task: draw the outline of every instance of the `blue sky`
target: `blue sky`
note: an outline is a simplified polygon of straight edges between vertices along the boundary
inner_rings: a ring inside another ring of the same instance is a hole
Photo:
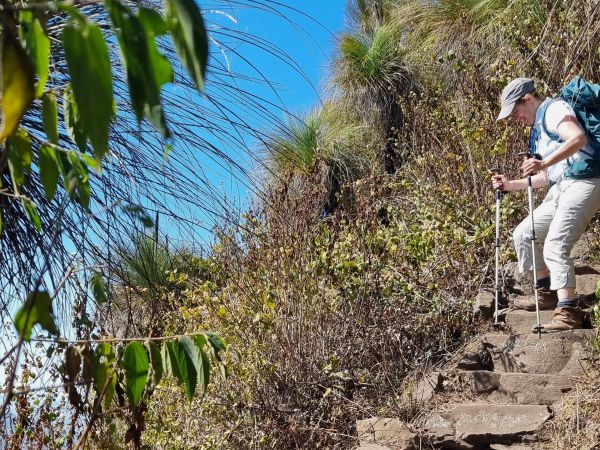
[[[251,60],[268,79],[277,85],[276,93],[263,86],[254,85],[255,93],[276,102],[280,100],[288,110],[297,113],[319,104],[319,97],[325,72],[325,67],[334,50],[334,35],[342,31],[344,25],[346,0],[281,0],[276,11],[269,12],[259,11],[254,8],[233,7],[224,13],[229,14],[237,20],[236,28],[250,33],[276,45],[301,67],[307,79],[292,68],[264,52],[258,51],[250,46],[242,46],[239,50],[246,57]],[[211,162],[207,161],[200,170],[208,169],[210,181],[215,185],[222,184],[226,194],[244,202],[250,193],[227,177],[227,171],[211,170]],[[247,66],[235,56],[230,56],[230,64],[233,71],[247,70]],[[66,323],[61,323],[61,332],[65,335],[70,335]],[[201,5],[206,12],[208,2],[200,1]],[[4,373],[0,370],[0,384],[3,383]],[[238,161],[242,164],[250,164],[250,161]],[[278,11],[287,18],[277,16]],[[248,0],[240,0],[232,3],[241,3]],[[4,344],[4,337],[0,342],[0,346]],[[206,83],[211,83],[209,75]],[[4,327],[5,332],[12,327]],[[274,5],[274,1],[266,4]]]
[[[268,13],[254,9],[236,9],[237,27],[275,44],[294,59],[306,73],[309,82],[292,69],[263,53],[250,51],[249,55],[258,66],[276,81],[283,84],[279,92],[289,109],[300,110],[317,103],[320,84],[325,74],[324,67],[331,55],[335,44],[334,35],[342,30],[344,25],[346,0],[282,0],[277,12],[288,17],[289,21],[272,13]]]
[[[335,38],[344,28],[347,0],[230,0],[231,8],[223,9],[224,0],[199,1],[213,40],[211,44],[212,65],[227,66],[232,73],[265,78],[270,83],[245,82],[236,75],[235,83],[254,94],[275,104],[268,110],[280,120],[285,120],[285,110],[298,114],[318,105],[323,97],[323,81],[327,72],[327,65],[335,51]],[[246,186],[233,178],[227,165],[203,156],[198,168],[207,178],[211,185],[235,207],[246,210],[253,194]],[[255,163],[246,151],[256,154],[259,143],[246,135],[246,149],[240,150],[234,143],[221,141],[210,134],[205,137],[247,170],[252,170]],[[274,130],[272,121],[267,114],[257,117],[241,104],[236,109],[235,100],[227,106],[238,110],[243,119],[262,131]],[[285,54],[285,58],[278,58],[253,43],[258,39],[271,44]],[[210,228],[214,218],[197,210],[196,217],[203,227]],[[215,84],[211,85],[211,73],[209,68],[206,83],[207,90],[212,96],[221,94]],[[239,31],[236,38],[230,38],[226,31],[227,27]],[[243,42],[239,33],[249,35],[248,42]],[[203,239],[210,241],[210,233],[201,232]],[[184,239],[172,229],[170,235]]]

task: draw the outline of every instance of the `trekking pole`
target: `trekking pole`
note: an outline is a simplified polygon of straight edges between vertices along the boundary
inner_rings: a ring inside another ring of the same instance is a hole
[[[535,231],[533,199],[532,176],[528,174],[527,178],[528,186],[528,192],[529,212],[531,219],[531,242],[533,277],[533,286],[536,310],[536,327],[534,328],[538,333],[538,335],[541,339],[541,333],[543,328],[540,323],[540,315],[538,294],[537,287],[537,269],[535,251],[535,242],[537,239]],[[533,157],[540,160],[542,159],[540,155],[536,153],[522,152],[518,154],[525,160]]]
[[[499,321],[499,300],[500,296],[499,277],[500,247],[500,213],[501,199],[506,193],[500,189],[496,189],[496,227],[495,250],[495,310],[493,327],[499,327],[502,325]],[[496,167],[488,169],[492,175],[501,175],[500,169]]]

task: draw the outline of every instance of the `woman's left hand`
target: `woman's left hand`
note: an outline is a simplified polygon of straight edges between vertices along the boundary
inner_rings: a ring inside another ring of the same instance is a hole
[[[540,172],[546,168],[544,160],[540,160],[532,157],[524,161],[521,167],[524,176],[528,176],[533,175]]]

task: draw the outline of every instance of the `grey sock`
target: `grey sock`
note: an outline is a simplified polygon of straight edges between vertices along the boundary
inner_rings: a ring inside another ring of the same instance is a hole
[[[571,299],[562,299],[560,300],[559,301],[557,307],[572,307],[572,308],[576,307],[576,303],[575,300]]]

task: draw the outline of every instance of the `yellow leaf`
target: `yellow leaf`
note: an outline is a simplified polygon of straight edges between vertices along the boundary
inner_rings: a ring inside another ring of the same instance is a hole
[[[2,111],[2,122],[0,125],[0,142],[4,141],[7,137],[11,135],[17,127],[21,118],[33,100],[35,95],[34,84],[34,72],[32,63],[13,33],[7,31],[4,35],[2,51],[2,95],[0,99],[0,108]]]

